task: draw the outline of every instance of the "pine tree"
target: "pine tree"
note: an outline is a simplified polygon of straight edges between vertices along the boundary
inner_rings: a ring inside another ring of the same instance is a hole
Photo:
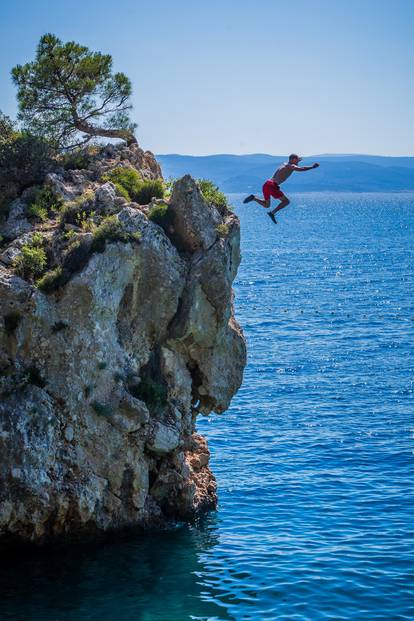
[[[44,137],[54,142],[58,147],[71,147],[86,143],[95,136],[124,139],[128,144],[137,143],[134,133],[135,125],[131,122],[129,114],[131,109],[130,98],[132,91],[131,82],[124,73],[112,73],[112,56],[93,51],[73,41],[65,43],[52,34],[45,34],[41,38],[37,48],[35,60],[23,65],[18,65],[12,69],[12,78],[18,88],[19,118],[30,132]]]

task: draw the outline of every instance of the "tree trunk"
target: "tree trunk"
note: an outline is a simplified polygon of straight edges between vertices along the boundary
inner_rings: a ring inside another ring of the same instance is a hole
[[[107,129],[95,126],[90,125],[86,122],[80,120],[75,123],[76,128],[80,131],[93,136],[98,136],[112,138],[119,138],[126,141],[127,145],[138,144],[137,140],[135,136],[132,131],[124,129]]]

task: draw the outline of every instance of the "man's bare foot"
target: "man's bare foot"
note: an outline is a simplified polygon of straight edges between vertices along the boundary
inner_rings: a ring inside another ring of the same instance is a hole
[[[248,196],[243,200],[244,205],[245,204],[248,203],[254,200],[254,195],[252,194]]]
[[[277,219],[276,221],[274,213],[271,212],[267,212],[267,214],[276,225],[277,223]]]

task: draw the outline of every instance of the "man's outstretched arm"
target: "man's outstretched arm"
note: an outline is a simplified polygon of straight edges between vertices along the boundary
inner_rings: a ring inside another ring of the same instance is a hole
[[[307,166],[303,166],[291,165],[291,166],[293,170],[298,172],[311,170],[316,168],[319,167],[319,163],[314,163],[313,165]]]

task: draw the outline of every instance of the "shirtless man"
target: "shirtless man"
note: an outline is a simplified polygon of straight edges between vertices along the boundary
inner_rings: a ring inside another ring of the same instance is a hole
[[[252,194],[246,197],[243,202],[248,203],[252,201],[256,202],[265,208],[269,208],[271,203],[270,196],[280,200],[279,204],[272,210],[268,212],[269,216],[276,225],[275,213],[286,207],[291,202],[281,190],[279,186],[295,171],[299,172],[306,171],[319,167],[318,162],[310,166],[298,166],[298,164],[302,158],[295,154],[291,154],[289,157],[289,161],[284,163],[277,169],[272,178],[265,182],[262,189],[264,199],[259,198]]]

